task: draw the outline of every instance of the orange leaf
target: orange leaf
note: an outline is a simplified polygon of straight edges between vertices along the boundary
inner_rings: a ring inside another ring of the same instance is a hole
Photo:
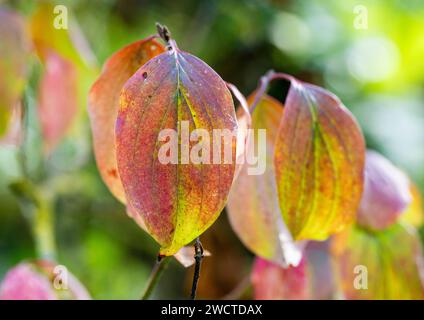
[[[133,43],[121,49],[110,57],[103,67],[102,73],[93,85],[89,94],[89,112],[93,137],[93,144],[95,156],[98,168],[104,181],[114,196],[122,202],[126,202],[123,188],[118,173],[116,161],[115,124],[118,113],[120,92],[126,81],[145,63],[165,50],[163,46],[152,38],[148,38]]]

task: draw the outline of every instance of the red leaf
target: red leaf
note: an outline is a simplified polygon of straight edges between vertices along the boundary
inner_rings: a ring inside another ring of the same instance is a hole
[[[161,146],[166,143],[171,144],[176,140],[163,143],[158,140],[161,129],[172,129],[179,133],[185,130],[181,125],[185,120],[189,127],[186,134],[191,134],[195,128],[205,129],[211,138],[213,129],[226,129],[231,132],[237,128],[233,102],[231,95],[222,79],[208,66],[196,57],[176,49],[157,56],[141,67],[137,72],[125,85],[121,94],[121,104],[116,125],[117,157],[118,168],[128,201],[138,214],[142,216],[149,232],[161,245],[161,255],[171,255],[200,235],[216,220],[224,206],[234,176],[236,143],[234,136],[228,144],[221,143],[221,156],[227,147],[230,146],[232,163],[228,164],[182,163],[181,159],[189,155],[182,152],[178,156],[178,164],[162,164],[158,155]],[[181,149],[192,148],[194,143],[179,137],[177,144],[179,154]]]

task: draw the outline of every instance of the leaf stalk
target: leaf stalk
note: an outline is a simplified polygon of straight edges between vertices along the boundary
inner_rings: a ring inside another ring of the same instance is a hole
[[[154,289],[157,285],[161,276],[162,276],[164,270],[165,270],[171,259],[168,257],[164,257],[158,256],[157,260],[153,268],[147,284],[145,289],[141,297],[141,300],[148,300],[151,295],[152,294]]]

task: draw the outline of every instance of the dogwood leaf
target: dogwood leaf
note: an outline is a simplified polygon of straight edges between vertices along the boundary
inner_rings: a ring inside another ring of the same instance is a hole
[[[214,135],[212,129],[221,129],[236,133],[237,125],[232,97],[223,80],[208,66],[196,57],[175,48],[152,59],[144,65],[126,82],[121,93],[120,107],[116,124],[117,161],[119,174],[124,188],[127,200],[137,213],[141,215],[149,233],[161,246],[161,255],[172,255],[205,231],[218,217],[225,204],[234,174],[235,166],[236,136],[231,134],[230,139],[218,139],[221,143],[218,148],[216,143],[211,147],[210,141]],[[201,162],[193,161],[191,155],[193,146],[201,149],[196,155],[203,158]],[[206,150],[208,146],[212,149],[220,149],[221,159],[216,159]],[[225,153],[230,159],[229,163],[224,163]],[[194,129],[204,129],[201,133]]]
[[[148,38],[133,43],[123,48],[111,56],[105,64],[101,74],[92,87],[89,94],[89,112],[93,137],[93,144],[95,156],[98,168],[104,181],[114,196],[125,204],[125,194],[118,173],[116,161],[115,128],[115,124],[118,113],[120,92],[126,81],[144,64],[149,60],[164,51],[164,47],[152,38]]]
[[[319,87],[292,79],[276,141],[275,152],[275,167],[280,207],[285,221],[295,240],[309,239],[314,240],[324,240],[330,235],[340,231],[353,223],[362,193],[364,157],[365,152],[364,139],[360,129],[354,118],[337,97],[331,93]]]

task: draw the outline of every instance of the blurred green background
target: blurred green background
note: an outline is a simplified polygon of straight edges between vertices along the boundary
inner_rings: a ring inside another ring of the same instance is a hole
[[[254,90],[261,76],[270,68],[292,74],[299,78],[322,86],[335,93],[356,116],[365,134],[368,147],[379,151],[408,173],[420,190],[424,191],[424,6],[423,0],[325,1],[206,0],[152,1],[143,0],[63,1],[53,3],[67,5],[71,21],[78,24],[90,45],[99,69],[111,54],[125,45],[154,33],[156,21],[168,26],[181,49],[196,55],[213,67],[225,80],[235,84],[246,96]],[[39,129],[35,115],[37,105],[35,93],[41,66],[33,63],[31,81],[24,94],[29,109],[28,124],[30,128],[24,148],[31,179],[51,201],[54,211],[58,261],[68,267],[87,287],[95,299],[135,299],[139,297],[155,260],[159,246],[126,215],[124,207],[112,197],[101,180],[92,154],[90,130],[85,105],[81,105],[81,114],[72,129],[47,160],[41,161]],[[0,280],[9,268],[22,260],[36,257],[30,228],[21,211],[17,199],[9,190],[9,184],[24,175],[19,160],[22,153],[15,146],[0,146]],[[199,292],[199,298],[219,298],[226,294],[249,273],[252,257],[232,232],[224,211],[219,219],[201,239],[213,256],[204,260]],[[154,296],[158,298],[183,298],[187,296],[193,269],[186,270],[174,261],[166,272]],[[38,1],[0,1],[0,2],[30,17]],[[355,28],[358,5],[364,6],[368,13],[367,28]],[[282,100],[288,85],[278,81],[271,88],[271,94]],[[81,81],[88,88],[97,75],[91,75]]]

